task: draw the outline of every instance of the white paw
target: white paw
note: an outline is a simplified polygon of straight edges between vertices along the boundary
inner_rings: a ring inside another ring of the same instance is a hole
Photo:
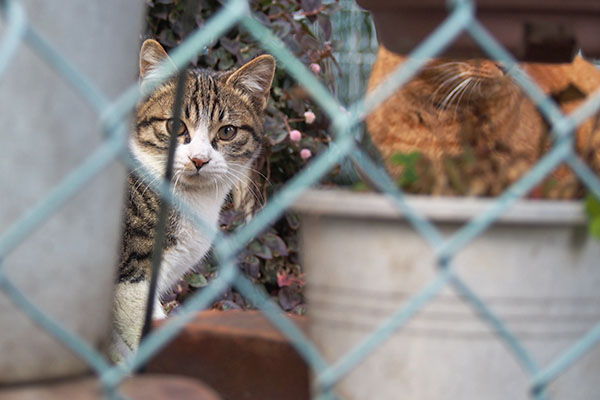
[[[154,298],[153,315],[153,320],[161,320],[167,318],[167,314],[166,314],[162,305],[158,298]]]

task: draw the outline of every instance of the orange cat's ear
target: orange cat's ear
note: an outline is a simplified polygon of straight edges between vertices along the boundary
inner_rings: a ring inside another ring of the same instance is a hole
[[[251,96],[251,97],[261,110],[266,107],[272,82],[274,76],[276,63],[274,58],[269,55],[262,55],[247,63],[227,77],[226,84],[234,86],[244,91]]]
[[[150,39],[146,39],[141,48],[139,59],[140,77],[144,82],[156,75],[157,68],[158,68],[162,61],[167,60],[171,67],[175,70],[175,65],[174,65],[164,49],[157,41]]]

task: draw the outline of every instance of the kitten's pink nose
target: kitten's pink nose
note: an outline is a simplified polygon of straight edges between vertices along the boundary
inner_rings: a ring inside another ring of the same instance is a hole
[[[206,164],[211,160],[208,159],[194,158],[190,158],[190,161],[193,163],[197,170],[198,171]]]

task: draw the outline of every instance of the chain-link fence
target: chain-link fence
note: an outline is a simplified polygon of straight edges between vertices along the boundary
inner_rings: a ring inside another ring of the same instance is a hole
[[[340,113],[340,105],[311,72],[268,30],[252,16],[245,0],[229,0],[211,20],[172,52],[171,57],[177,68],[183,68],[192,57],[234,25],[243,25],[290,75],[296,79],[330,118],[334,139],[329,149],[320,154],[300,173],[288,182],[248,224],[228,237],[218,232],[214,250],[221,264],[219,275],[206,288],[187,300],[181,313],[147,336],[136,352],[120,366],[113,366],[91,345],[47,316],[0,270],[0,289],[28,316],[86,361],[96,373],[103,386],[111,396],[119,397],[119,386],[127,376],[145,364],[193,318],[195,311],[206,307],[231,285],[262,310],[267,318],[289,339],[315,373],[315,398],[333,398],[336,383],[396,332],[431,299],[450,284],[478,310],[479,314],[494,330],[529,374],[532,398],[541,399],[548,398],[546,387],[600,340],[600,323],[545,366],[537,365],[526,348],[502,321],[455,271],[453,263],[454,255],[492,225],[516,201],[527,193],[560,163],[567,163],[595,195],[600,197],[600,180],[574,152],[574,133],[578,125],[600,110],[600,94],[595,94],[570,115],[564,115],[554,101],[520,70],[512,56],[491,36],[475,17],[475,2],[468,0],[451,0],[447,19],[413,51],[407,62],[391,74],[386,81],[367,96],[351,105],[346,113]],[[236,267],[236,255],[246,244],[283,214],[303,192],[344,159],[352,159],[382,191],[392,198],[414,228],[430,245],[438,260],[439,274],[424,289],[409,299],[401,309],[357,346],[334,364],[328,364],[312,342],[259,290]],[[550,125],[554,141],[551,150],[516,183],[510,187],[486,210],[450,236],[445,236],[430,222],[412,209],[394,183],[357,145],[352,133],[355,126],[413,76],[425,65],[427,59],[438,55],[463,32],[468,33],[490,57],[507,65],[514,79],[537,106]],[[111,161],[118,158],[129,165],[134,162],[126,157],[127,119],[141,95],[138,86],[129,88],[116,101],[110,102],[58,52],[54,50],[32,29],[19,0],[5,0],[0,3],[6,26],[0,45],[0,74],[4,73],[18,47],[26,43],[42,56],[96,111],[101,117],[104,142],[89,158],[51,191],[47,198],[0,236],[0,261],[66,201]],[[152,185],[170,203],[182,206],[170,192],[168,182]],[[183,208],[182,213],[205,229],[205,225],[191,210]],[[164,78],[173,73],[164,68]]]

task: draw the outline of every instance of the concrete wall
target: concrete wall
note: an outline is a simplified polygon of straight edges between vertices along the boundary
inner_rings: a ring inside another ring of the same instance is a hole
[[[118,251],[125,171],[122,165],[113,163],[4,260],[4,269],[15,284],[24,291],[37,306],[97,347],[106,338],[109,327],[111,299]],[[102,142],[98,117],[91,107],[24,42],[0,82],[0,234],[4,233],[74,168],[84,161]],[[30,23],[71,63],[112,99],[137,80],[137,57],[143,20],[144,0],[63,0],[59,1],[23,0]],[[0,292],[0,383],[57,377],[86,370],[86,366],[54,339],[38,328]],[[0,41],[7,27],[3,20],[0,24]]]

